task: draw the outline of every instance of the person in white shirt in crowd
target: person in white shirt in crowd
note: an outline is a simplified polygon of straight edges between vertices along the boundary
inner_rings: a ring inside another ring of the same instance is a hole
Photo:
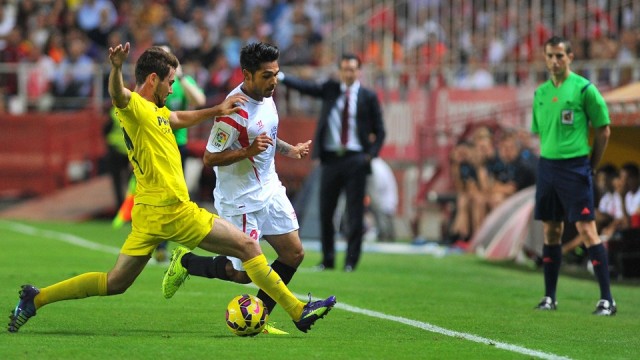
[[[638,165],[633,162],[628,162],[621,167],[620,172],[620,179],[622,186],[621,197],[624,192],[623,200],[624,220],[624,228],[640,228],[640,173]]]
[[[378,240],[383,241],[392,242],[395,238],[394,217],[396,213],[398,204],[398,193],[397,182],[391,168],[385,161],[380,158],[374,158],[371,162],[372,172],[367,181],[367,193],[370,199],[369,209],[374,217]]]

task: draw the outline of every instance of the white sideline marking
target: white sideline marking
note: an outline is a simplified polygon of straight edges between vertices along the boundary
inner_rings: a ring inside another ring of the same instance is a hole
[[[571,358],[550,353],[534,350],[519,346],[492,340],[490,339],[467,333],[451,330],[427,323],[396,316],[390,315],[375,311],[360,308],[342,303],[337,303],[335,307],[343,310],[376,318],[392,321],[447,336],[460,338],[517,353],[542,359],[557,360],[570,360]],[[99,244],[71,234],[48,230],[44,230],[22,224],[3,221],[0,221],[0,227],[15,232],[33,236],[38,236],[61,241],[74,245],[92,250],[100,251],[112,254],[118,254],[120,249],[115,247]],[[301,299],[306,299],[307,295],[295,294],[295,296]]]
[[[524,347],[496,341],[471,334],[447,329],[427,323],[400,317],[360,308],[338,302],[335,307],[351,312],[366,315],[372,317],[396,322],[415,327],[431,332],[453,337],[461,338],[467,340],[492,346],[509,351],[543,359],[558,359],[569,360],[570,358],[558,355],[530,349]]]
[[[18,223],[0,221],[0,227],[19,233],[34,236],[38,236],[61,241],[70,244],[85,248],[104,252],[112,254],[119,254],[121,248],[118,248],[93,242],[83,238],[67,233],[63,233],[51,230],[44,230]]]

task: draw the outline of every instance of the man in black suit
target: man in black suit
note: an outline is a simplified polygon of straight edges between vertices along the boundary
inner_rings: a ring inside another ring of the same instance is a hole
[[[346,54],[341,57],[339,64],[339,81],[331,79],[323,83],[302,80],[279,72],[279,78],[284,85],[297,90],[303,94],[322,99],[322,107],[314,139],[312,157],[320,160],[322,166],[320,188],[321,237],[322,241],[323,259],[319,267],[322,270],[335,268],[335,231],[333,220],[339,195],[344,190],[346,195],[347,231],[347,252],[344,270],[350,272],[354,270],[360,257],[363,234],[364,201],[367,175],[371,173],[371,159],[378,156],[385,137],[385,131],[380,104],[375,92],[362,86],[358,80],[361,63],[356,55]]]

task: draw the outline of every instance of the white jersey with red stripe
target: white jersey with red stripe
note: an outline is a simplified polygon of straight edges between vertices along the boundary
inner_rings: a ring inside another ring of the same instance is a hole
[[[275,146],[269,146],[267,150],[257,155],[226,166],[215,166],[214,170],[216,174],[216,186],[213,193],[215,201],[214,205],[220,216],[231,216],[249,213],[262,208],[276,189],[282,186],[275,170]],[[258,135],[265,133],[276,142],[279,119],[273,98],[269,97],[259,102],[251,98],[241,106],[241,110],[234,114],[215,118],[206,149],[212,153],[249,147]],[[242,93],[241,84],[230,92],[229,96],[238,93]]]

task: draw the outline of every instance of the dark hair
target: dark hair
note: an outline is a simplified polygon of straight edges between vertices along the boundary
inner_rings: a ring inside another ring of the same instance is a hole
[[[572,46],[570,41],[560,36],[553,36],[547,40],[544,44],[544,50],[549,45],[553,46],[557,46],[561,44],[564,44],[565,48],[565,52],[568,54],[572,53]]]
[[[136,62],[135,73],[136,85],[140,85],[143,84],[148,75],[155,72],[162,81],[168,76],[171,67],[175,69],[178,67],[179,63],[175,55],[167,52],[162,48],[154,46],[146,49]]]
[[[278,60],[280,52],[277,46],[265,43],[259,42],[257,43],[252,43],[245,46],[241,49],[240,58],[240,64],[242,69],[248,71],[253,74],[260,69],[261,64]]]
[[[618,170],[616,166],[610,163],[605,163],[597,169],[598,174],[599,173],[604,173],[607,177],[612,178],[617,176],[618,174]]]
[[[633,162],[628,162],[623,165],[622,165],[621,169],[627,172],[628,176],[635,179],[639,179],[640,177],[640,170],[637,164]]]
[[[359,69],[361,65],[361,61],[360,59],[356,54],[350,53],[346,53],[342,55],[340,61],[338,65],[339,65],[343,62],[342,61],[356,60],[357,64],[357,66]]]

